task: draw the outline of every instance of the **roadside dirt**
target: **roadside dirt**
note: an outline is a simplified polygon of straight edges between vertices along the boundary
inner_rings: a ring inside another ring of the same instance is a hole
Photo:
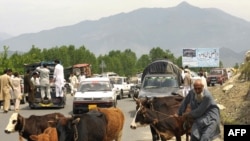
[[[221,120],[222,124],[240,124],[242,125],[246,124],[250,124],[250,83],[249,81],[245,81],[239,80],[239,74],[238,74],[236,75],[235,75],[227,81],[222,85],[218,85],[209,87],[208,88],[221,108]],[[232,86],[232,88],[226,91],[223,90],[226,89],[224,88]]]
[[[215,140],[216,141],[223,141],[224,139],[224,129],[223,125],[228,124],[234,124],[245,125],[250,124],[250,82],[248,81],[244,81],[239,79],[240,74],[236,74],[228,80],[222,85],[219,85],[208,87],[209,91],[211,92],[220,108],[221,116],[221,132],[220,137]],[[225,89],[229,87],[231,87],[230,89],[226,90]]]
[[[221,115],[221,133],[219,137],[214,140],[215,141],[224,141],[224,129],[223,125],[226,124],[238,124],[243,125],[250,124],[250,82],[248,81],[244,81],[237,79],[239,78],[239,74],[232,76],[229,80],[228,80],[222,85],[217,85],[208,87],[209,91],[210,91],[221,110],[220,109]],[[228,87],[229,87],[232,86],[232,88],[226,91],[222,90]],[[185,136],[182,136],[182,140],[186,140]],[[175,139],[174,137],[171,141],[172,141],[176,140]]]

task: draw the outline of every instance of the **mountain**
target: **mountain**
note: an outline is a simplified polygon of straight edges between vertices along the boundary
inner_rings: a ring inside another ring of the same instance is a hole
[[[49,48],[64,45],[74,45],[78,47],[83,45],[92,52],[97,55],[106,54],[111,50],[120,50],[122,51],[129,48],[136,53],[139,58],[143,54],[148,54],[153,47],[159,47],[163,49],[169,49],[176,56],[180,56],[183,48],[220,48],[221,60],[230,66],[234,65],[237,63],[242,62],[242,53],[249,49],[250,39],[249,41],[250,31],[250,22],[244,20],[233,16],[214,8],[199,8],[191,5],[186,2],[183,2],[175,7],[167,8],[143,8],[127,13],[121,13],[113,16],[105,17],[95,21],[83,21],[74,25],[55,28],[50,30],[46,30],[36,33],[29,33],[1,41],[0,42],[0,46],[6,45],[10,47],[10,50],[27,51],[34,45],[40,48]],[[228,59],[225,58],[234,56],[235,58]],[[230,53],[231,56],[225,54],[225,52]]]
[[[13,36],[3,32],[0,32],[0,42],[4,40],[8,39],[12,37]]]

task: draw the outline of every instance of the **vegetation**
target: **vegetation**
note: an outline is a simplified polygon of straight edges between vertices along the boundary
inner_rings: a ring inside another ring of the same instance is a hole
[[[241,72],[241,76],[238,78],[243,79],[249,81],[250,79],[250,61],[246,62],[245,63],[241,65],[240,70]]]
[[[83,46],[77,48],[73,45],[57,47],[53,47],[49,49],[41,49],[33,45],[31,49],[27,52],[22,54],[16,52],[8,57],[9,47],[3,46],[4,50],[0,55],[0,61],[1,63],[0,68],[0,72],[3,72],[4,69],[9,68],[22,74],[24,73],[24,64],[28,64],[43,61],[52,61],[56,59],[60,59],[64,67],[68,67],[80,63],[87,63],[91,64],[93,74],[94,73],[101,73],[102,71],[106,72],[111,71],[118,73],[120,75],[128,76],[129,77],[134,75],[140,72],[151,62],[157,59],[162,58],[167,58],[175,63],[181,67],[181,57],[177,58],[168,50],[163,50],[159,47],[155,47],[150,50],[149,54],[144,54],[139,58],[137,59],[136,53],[129,49],[124,50],[126,51],[115,50],[111,51],[106,55],[101,55],[97,57],[91,52]],[[105,65],[101,67],[103,61]]]

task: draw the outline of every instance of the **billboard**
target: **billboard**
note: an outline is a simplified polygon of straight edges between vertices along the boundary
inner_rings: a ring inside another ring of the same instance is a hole
[[[219,48],[184,48],[183,51],[182,60],[182,64],[183,66],[196,67],[219,67]]]

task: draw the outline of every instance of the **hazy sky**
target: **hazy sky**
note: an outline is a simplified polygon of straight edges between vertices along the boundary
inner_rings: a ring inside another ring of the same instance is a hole
[[[151,7],[161,8],[174,7],[180,3],[185,1],[194,6],[202,8],[217,8],[227,13],[240,18],[250,21],[250,0],[0,0],[0,32],[4,32],[13,35],[17,35],[25,33],[29,33],[38,32],[44,30],[48,30],[56,27],[63,26],[72,25],[80,22],[86,20],[97,20],[101,18],[117,14],[123,12],[127,13],[140,8]]]

